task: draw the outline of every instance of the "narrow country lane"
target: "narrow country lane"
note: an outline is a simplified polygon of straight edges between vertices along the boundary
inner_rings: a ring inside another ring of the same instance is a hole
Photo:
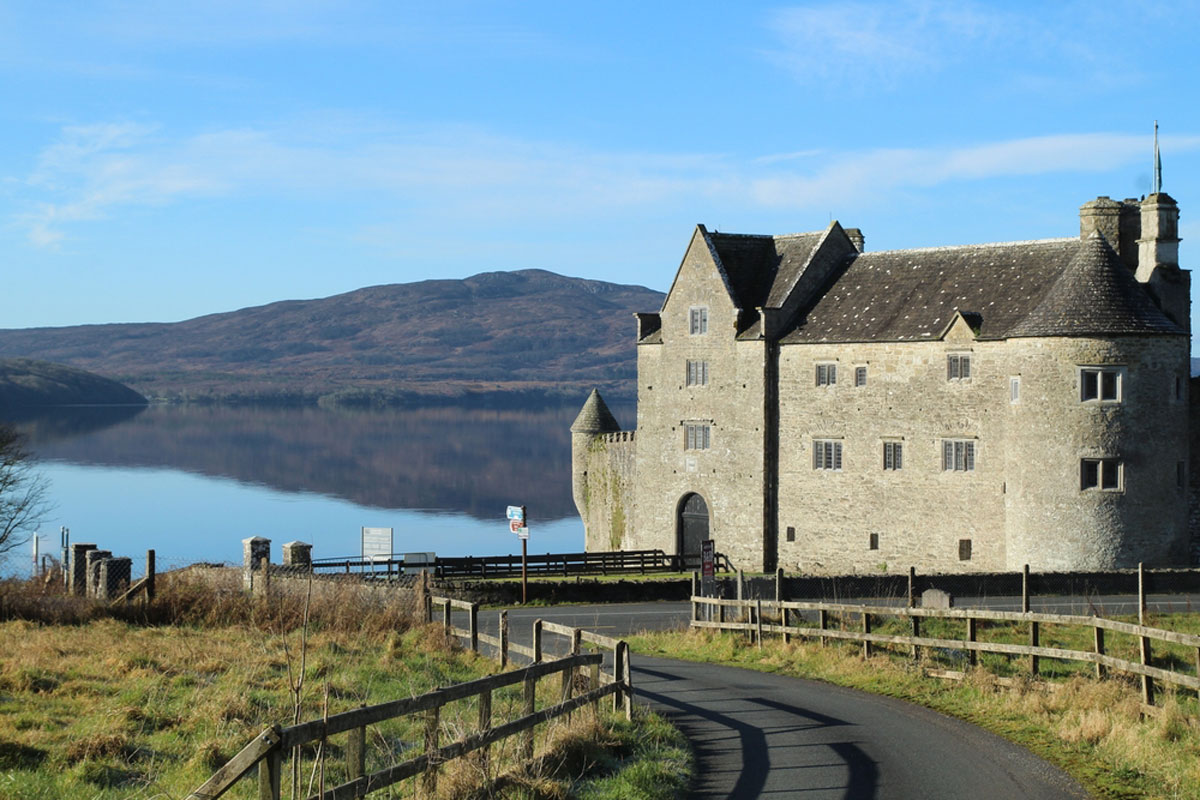
[[[808,680],[735,668],[648,657],[634,652],[632,680],[638,700],[669,717],[688,736],[697,757],[697,776],[691,797],[707,800],[750,800],[754,798],[820,800],[1044,800],[1089,797],[1082,787],[1067,775],[1026,750],[976,726],[906,702]],[[528,645],[533,621],[538,618],[621,637],[637,631],[687,627],[687,603],[633,603],[604,605],[518,608],[508,610],[512,640]],[[554,636],[544,642],[547,654],[565,652],[566,641]],[[481,615],[481,626],[494,633],[498,616],[492,612]]]
[[[1085,798],[1089,795],[1067,775],[1026,750],[970,724],[904,702],[811,681],[752,671],[634,655],[633,681],[638,697],[673,720],[687,736],[696,753],[698,772],[692,797],[706,800],[756,798],[804,798],[808,800],[956,800],[973,797],[982,800]]]

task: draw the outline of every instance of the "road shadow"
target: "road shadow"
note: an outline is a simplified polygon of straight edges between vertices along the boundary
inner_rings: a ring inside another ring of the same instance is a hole
[[[765,787],[771,766],[772,746],[763,727],[712,709],[712,689],[703,686],[687,687],[688,677],[635,665],[634,693],[652,704],[675,724],[693,745],[697,763],[697,775],[690,796],[706,800],[774,797],[781,792]],[[836,741],[801,746],[826,748],[844,767],[846,778],[843,786],[791,787],[782,794],[799,796],[809,791],[827,792],[840,790],[843,800],[870,800],[875,797],[879,786],[878,765],[854,742]],[[797,719],[798,725],[790,730],[826,729],[854,725],[847,721],[762,697],[725,697],[776,711]],[[641,675],[679,685],[678,693],[647,690],[637,679]],[[731,758],[727,732],[737,736],[737,758]],[[737,768],[733,785],[726,788],[721,776]],[[786,732],[775,724],[772,732]],[[793,742],[775,747],[797,747]]]

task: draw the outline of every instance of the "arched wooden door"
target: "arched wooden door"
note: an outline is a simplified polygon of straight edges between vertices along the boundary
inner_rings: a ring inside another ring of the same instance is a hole
[[[701,542],[709,538],[709,510],[703,497],[695,493],[690,493],[682,498],[679,504],[677,525],[678,553],[686,557],[698,559],[701,553]]]

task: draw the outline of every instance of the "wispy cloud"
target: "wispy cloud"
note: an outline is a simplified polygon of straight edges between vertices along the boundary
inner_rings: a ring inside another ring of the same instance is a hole
[[[34,246],[56,246],[76,223],[106,219],[132,207],[180,204],[199,197],[264,198],[321,203],[333,200],[366,218],[359,229],[377,236],[386,224],[366,219],[390,215],[403,220],[457,220],[463,225],[619,218],[660,208],[733,205],[777,209],[806,209],[884,201],[895,194],[949,183],[1058,173],[1106,171],[1147,158],[1146,136],[1093,133],[1026,138],[946,148],[886,149],[789,153],[739,160],[723,155],[599,151],[557,143],[499,137],[477,129],[447,127],[402,129],[332,122],[275,129],[231,129],[174,137],[160,127],[138,123],[101,124],[64,128],[59,140],[45,148],[23,186],[23,207],[15,218]],[[1200,136],[1165,137],[1163,145],[1173,154],[1200,149]]]
[[[780,44],[767,55],[805,82],[834,80],[856,83],[864,81],[892,83],[902,81],[911,73],[938,70],[1012,25],[1011,17],[967,0],[944,2],[937,0],[898,0],[894,2],[836,2],[780,9],[770,16],[768,23]]]

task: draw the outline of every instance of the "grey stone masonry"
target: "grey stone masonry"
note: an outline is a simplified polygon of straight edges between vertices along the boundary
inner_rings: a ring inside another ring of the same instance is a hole
[[[249,592],[253,587],[253,573],[261,569],[264,561],[269,565],[271,540],[263,537],[251,537],[243,540],[243,588]]]
[[[87,581],[86,560],[86,552],[96,549],[96,545],[92,543],[73,543],[70,550],[71,568],[69,575],[69,590],[70,594],[78,596],[84,595]]]
[[[89,597],[96,597],[99,578],[99,565],[101,561],[112,557],[112,551],[93,549],[86,552],[86,583],[85,594]]]
[[[282,545],[282,562],[284,567],[299,568],[311,568],[311,560],[312,544],[296,541],[292,541]]]
[[[860,232],[834,222],[822,231],[774,236],[711,232],[697,225],[661,309],[637,316],[637,423],[622,431],[594,391],[571,427],[573,496],[584,524],[587,550],[658,549],[696,563],[707,540],[739,570],[774,572],[778,567],[810,574],[887,573],[901,566],[946,573],[1006,571],[1026,565],[1041,571],[1102,570],[1187,563],[1189,521],[1199,542],[1200,492],[1200,440],[1200,402],[1189,413],[1190,273],[1178,265],[1178,205],[1161,192],[1139,201],[1098,198],[1080,208],[1080,237],[870,252]]]
[[[98,600],[109,601],[120,596],[129,586],[131,581],[132,565],[131,559],[127,557],[115,557],[101,560],[98,564],[98,578],[96,588],[96,596]]]

